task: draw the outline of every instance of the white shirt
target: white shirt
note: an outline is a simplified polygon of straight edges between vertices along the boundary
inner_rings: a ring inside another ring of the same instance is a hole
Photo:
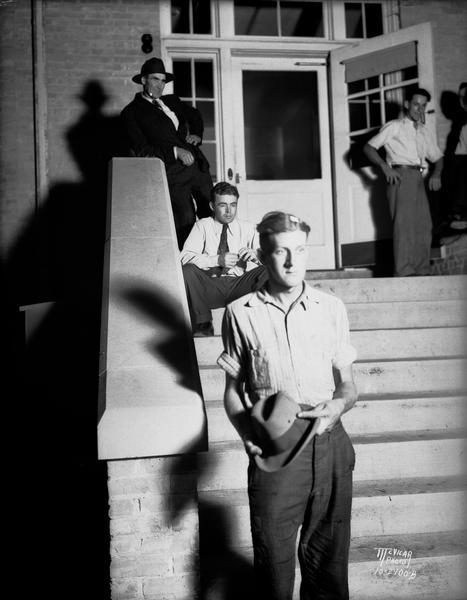
[[[333,397],[335,387],[333,368],[341,369],[351,364],[356,358],[356,352],[350,341],[349,326],[346,309],[342,301],[335,296],[304,284],[302,293],[287,313],[265,289],[251,293],[227,305],[222,328],[224,350],[217,362],[232,378],[245,382],[250,401],[254,403],[279,391],[285,391],[298,402],[314,406]]]
[[[384,146],[386,153],[386,161],[389,165],[396,164],[413,165],[427,167],[426,159],[434,163],[438,161],[443,155],[436,142],[434,135],[428,127],[420,123],[415,127],[413,121],[407,117],[390,121],[384,125],[378,133],[368,141],[368,144],[377,149]]]
[[[204,270],[219,266],[217,252],[223,225],[212,217],[207,217],[196,221],[182,249],[180,258],[183,265],[191,263]],[[227,238],[230,253],[237,253],[242,248],[250,248],[257,251],[259,244],[259,239],[254,225],[250,223],[236,219],[228,225]],[[248,261],[246,266],[239,265],[226,271],[228,276],[241,276],[245,271],[256,267],[259,263]]]
[[[456,147],[455,154],[458,155],[467,155],[467,124],[464,124],[461,130],[458,143]]]

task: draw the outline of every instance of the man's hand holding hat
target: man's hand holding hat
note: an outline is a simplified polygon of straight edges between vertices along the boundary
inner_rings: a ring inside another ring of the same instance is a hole
[[[305,419],[314,419],[319,418],[319,423],[316,432],[317,435],[321,435],[323,432],[331,430],[344,412],[345,406],[345,400],[337,397],[325,402],[319,404],[310,410],[302,411],[297,414],[297,417]]]

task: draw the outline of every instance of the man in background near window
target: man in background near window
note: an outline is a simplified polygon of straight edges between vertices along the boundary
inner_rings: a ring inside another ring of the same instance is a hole
[[[410,92],[404,104],[406,114],[401,118],[390,121],[383,126],[378,134],[369,140],[364,149],[365,154],[372,163],[381,168],[388,184],[388,194],[389,206],[393,224],[394,275],[401,276],[426,275],[430,273],[430,255],[432,239],[432,223],[423,175],[428,168],[427,160],[434,164],[433,172],[427,181],[429,189],[435,191],[440,190],[443,162],[442,153],[438,146],[434,135],[425,124],[425,109],[432,96],[426,90],[419,88]],[[382,146],[386,152],[386,161],[383,160],[377,151]]]
[[[455,146],[453,155],[450,158],[448,187],[449,191],[448,197],[451,203],[450,216],[451,214],[450,228],[462,232],[467,232],[467,82],[462,82],[459,87],[458,93],[460,109],[459,115],[454,124],[454,140]]]
[[[267,278],[266,270],[261,264],[257,256],[258,240],[254,225],[236,218],[239,194],[237,188],[226,182],[219,182],[211,191],[211,202],[212,216],[198,220],[193,227],[182,249],[181,258],[183,272],[193,328],[194,336],[213,335],[212,316],[211,309],[224,307],[227,303],[262,286]]]
[[[201,218],[210,215],[209,200],[212,181],[209,171],[209,164],[199,147],[202,141],[204,127],[201,115],[197,109],[183,102],[175,95],[162,95],[166,83],[173,81],[173,74],[166,72],[161,58],[151,58],[142,65],[141,72],[133,77],[132,81],[143,86],[142,92],[136,94],[132,102],[125,107],[121,114],[130,142],[133,154],[138,157],[159,157],[165,165],[179,248],[181,248],[195,221],[195,210],[193,198],[196,202],[196,215]]]

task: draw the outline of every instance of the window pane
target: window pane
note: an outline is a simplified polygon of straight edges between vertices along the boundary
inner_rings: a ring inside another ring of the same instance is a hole
[[[379,88],[379,76],[375,76],[367,79],[367,89],[369,90],[377,88]]]
[[[171,13],[172,29],[172,33],[190,33],[189,26],[189,0],[172,0],[171,5]]]
[[[356,131],[368,128],[367,120],[366,105],[367,96],[352,100],[349,100],[349,111],[350,131]]]
[[[216,149],[216,145],[214,142],[210,142],[203,141],[201,149],[203,153],[206,157],[210,165],[210,172],[212,176],[214,183],[218,182],[217,181],[217,168]]]
[[[200,61],[195,61],[195,77],[196,97],[206,97],[211,98],[214,96],[213,79],[213,74],[212,61]]]
[[[260,4],[255,0],[234,0],[235,24],[235,35],[263,35],[278,36],[277,17],[276,1],[265,1]]]
[[[308,2],[289,0],[282,0],[280,6],[281,28],[281,36],[311,37],[324,37],[322,2]]]
[[[347,38],[363,38],[363,31],[362,8],[361,4],[345,3],[345,13],[346,35]]]
[[[398,81],[404,81],[418,78],[418,69],[417,65],[415,65],[398,71],[394,71],[390,73],[384,74],[384,84],[389,85]]]
[[[185,98],[192,98],[192,86],[191,77],[190,60],[173,60],[174,88],[174,93],[179,96]]]
[[[351,169],[358,169],[371,164],[371,163],[363,152],[363,147],[378,131],[378,127],[368,132],[354,136],[351,136],[350,141],[350,146],[347,158],[347,161]],[[381,149],[380,154],[385,153]]]
[[[369,97],[370,107],[369,105],[370,111],[370,127],[382,126],[381,110],[380,97],[379,93],[375,94],[371,94]]]
[[[200,112],[202,116],[204,125],[204,132],[203,139],[207,141],[210,140],[215,140],[215,133],[214,110],[214,101],[196,101],[196,107]]]
[[[348,93],[349,95],[364,91],[366,89],[365,86],[365,79],[361,79],[353,82],[349,82],[348,85]]]
[[[383,29],[382,8],[381,4],[366,4],[365,7],[366,29],[366,37],[369,38],[377,36],[383,34]]]
[[[211,33],[211,5],[210,0],[192,0],[193,4],[193,33],[202,34],[207,34]]]
[[[317,77],[315,72],[273,72],[243,71],[243,82],[246,170],[248,179],[267,180],[312,179],[321,177]]]

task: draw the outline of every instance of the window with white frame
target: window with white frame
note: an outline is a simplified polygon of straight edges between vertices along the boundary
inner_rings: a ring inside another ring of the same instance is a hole
[[[345,23],[345,37],[353,39],[370,38],[383,34],[384,30],[383,25],[383,6],[381,2],[359,2],[351,1],[344,3]]]
[[[171,0],[171,29],[172,33],[183,34],[212,34],[211,4],[211,0]]]
[[[202,115],[204,126],[204,132],[202,146],[202,150],[210,164],[210,171],[214,181],[217,181],[217,126],[216,122],[217,106],[214,79],[214,67],[213,58],[178,57],[173,59],[174,91],[182,100],[198,109]]]
[[[235,35],[293,37],[308,37],[319,38],[324,37],[323,3],[310,0],[265,0],[261,2],[253,0],[234,0]]]
[[[385,123],[400,116],[403,106],[403,102],[412,89],[418,87],[418,71],[416,49],[415,42],[394,47],[386,51],[376,52],[354,61],[348,61],[346,66],[347,99],[349,120],[350,142],[349,162],[352,169],[359,168],[368,164],[368,160],[361,152],[363,146],[379,129]]]

